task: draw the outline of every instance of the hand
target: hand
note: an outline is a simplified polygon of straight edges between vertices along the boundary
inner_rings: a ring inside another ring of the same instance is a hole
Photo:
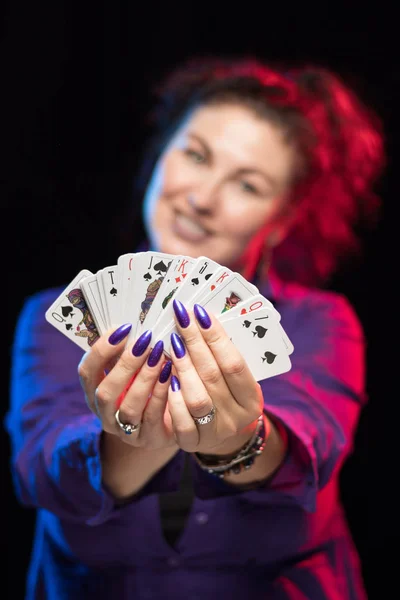
[[[177,377],[173,376],[168,397],[168,405],[177,442],[184,451],[217,454],[229,454],[235,452],[249,440],[255,428],[257,419],[263,413],[263,398],[261,389],[239,351],[230,340],[220,322],[196,304],[194,311],[187,311],[181,303],[175,300],[174,305],[177,327],[180,335],[172,334],[172,358]],[[210,412],[214,404],[215,408],[215,417],[209,424],[197,425],[192,417],[202,417]]]
[[[134,344],[123,347],[131,327],[127,323],[113,332],[108,332],[101,337],[84,356],[79,365],[78,372],[88,406],[101,420],[104,431],[116,435],[125,442],[131,445],[148,449],[157,449],[176,445],[173,433],[171,419],[167,406],[169,378],[172,366],[170,361],[163,366],[163,345],[161,341],[152,348],[150,331],[143,334]],[[118,406],[120,410],[119,417],[122,423],[140,424],[139,429],[128,435],[118,425],[115,416]],[[109,369],[108,375],[104,373]]]

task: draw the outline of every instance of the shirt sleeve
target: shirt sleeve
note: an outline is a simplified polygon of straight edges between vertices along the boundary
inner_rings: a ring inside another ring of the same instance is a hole
[[[241,499],[249,502],[271,504],[297,504],[310,513],[316,510],[317,494],[333,477],[337,476],[344,461],[352,450],[355,431],[361,409],[367,400],[364,389],[365,341],[360,323],[348,301],[342,296],[325,294],[317,301],[312,299],[297,313],[296,324],[290,336],[294,345],[291,370],[287,373],[261,381],[264,398],[264,411],[284,427],[288,435],[288,451],[280,468],[265,482],[251,491],[245,491],[203,471],[198,465],[194,465],[196,481],[196,494],[205,499],[225,495],[241,494]],[[268,451],[268,444],[264,451]]]
[[[11,438],[11,469],[17,498],[23,505],[47,509],[62,519],[72,522],[96,525],[108,520],[127,506],[118,504],[102,483],[102,472],[99,448],[102,429],[100,420],[87,407],[79,381],[77,368],[84,352],[54,328],[45,320],[44,313],[54,299],[53,291],[46,291],[27,299],[17,322],[12,353],[10,396],[10,406],[5,418],[5,428]],[[178,453],[168,464],[164,466],[132,500],[161,491],[175,491],[178,487],[183,465],[182,456]]]

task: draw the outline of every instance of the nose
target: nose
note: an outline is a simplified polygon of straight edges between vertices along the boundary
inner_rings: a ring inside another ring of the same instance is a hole
[[[208,187],[207,190],[204,186],[203,188],[197,188],[187,193],[187,203],[191,206],[193,210],[200,214],[209,214],[215,210],[217,203],[217,196],[216,192],[215,187]]]

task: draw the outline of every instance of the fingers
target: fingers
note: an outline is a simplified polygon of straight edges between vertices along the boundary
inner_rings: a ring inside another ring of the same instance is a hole
[[[108,337],[104,334],[85,356],[78,369],[82,384],[87,395],[89,404],[104,422],[104,416],[110,428],[109,412],[116,413],[116,400],[123,394],[130,384],[134,376],[146,360],[150,350],[151,332],[147,331],[138,338],[132,346],[123,346],[131,328],[129,324],[120,327]],[[111,362],[113,365],[106,377],[104,372]]]
[[[199,326],[199,332],[209,348],[235,401],[240,407],[244,408],[249,417],[256,419],[262,413],[262,396],[259,392],[259,387],[252,374],[250,369],[240,353],[239,349],[234,345],[227,335],[221,323],[213,315],[209,315],[202,306],[195,304],[194,309],[194,315]]]
[[[172,361],[169,360],[165,363],[161,362],[161,370],[158,378],[155,384],[142,416],[142,420],[141,433],[147,433],[146,429],[148,429],[150,435],[151,431],[156,429],[163,421],[165,413],[168,395],[168,389],[170,381],[170,377],[172,366]]]
[[[238,350],[227,335],[221,323],[213,315],[208,315],[204,308],[196,304],[193,311],[188,312],[182,304],[175,300],[174,305],[178,331],[184,341],[193,363],[200,377],[211,397],[218,398],[219,406],[230,411],[237,409],[241,412],[251,410],[254,404],[258,402],[257,384],[247,364]]]
[[[172,362],[163,363],[163,342],[159,341],[152,346],[151,341],[152,336],[151,331],[146,331],[133,344],[125,345],[131,326],[127,324],[100,338],[96,344],[85,356],[79,366],[79,376],[88,401],[89,408],[98,415],[102,421],[103,429],[120,437],[126,442],[136,445],[149,445],[154,448],[175,443],[170,415],[166,409]],[[141,426],[133,432],[126,424],[137,425],[139,422]],[[115,416],[118,408],[118,420]],[[105,368],[109,369],[105,376]]]
[[[171,376],[171,384],[168,391],[168,406],[171,417],[175,438],[180,448],[187,452],[193,452],[197,449],[200,439],[199,432],[182,394],[179,379],[174,375]]]
[[[131,323],[126,323],[114,331],[108,332],[99,338],[95,345],[84,355],[78,367],[78,374],[83,388],[86,395],[89,408],[94,412],[98,412],[95,403],[95,391],[100,382],[104,379],[105,372],[109,365],[117,360],[123,349],[128,335],[132,327]]]
[[[195,417],[202,417],[212,409],[212,397],[217,402],[219,407],[227,406],[232,403],[231,394],[217,362],[200,331],[192,312],[187,311],[181,302],[174,300],[173,306],[175,312],[179,336],[173,334],[171,337],[172,349],[177,360],[174,361],[178,376],[181,382],[183,393],[190,403],[190,412]],[[190,396],[185,393],[189,390],[191,391]],[[182,337],[183,343],[179,342]]]
[[[237,420],[235,414],[235,404],[221,372],[213,355],[199,331],[192,314],[189,314],[179,302],[174,302],[174,309],[182,324],[179,328],[182,336],[175,334],[171,334],[172,358],[178,378],[171,379],[171,388],[168,398],[168,403],[173,425],[175,436],[180,447],[187,451],[195,451],[200,441],[204,445],[212,446],[235,433]],[[194,419],[209,415],[214,407],[216,411],[214,419],[205,425],[201,425],[201,440],[199,426]]]
[[[187,451],[193,451],[193,447],[196,442],[203,447],[207,446],[212,447],[235,435],[257,419],[263,409],[263,400],[260,388],[239,351],[230,340],[220,322],[212,316],[208,315],[201,306],[195,305],[193,312],[187,310],[179,301],[175,300],[174,307],[179,335],[173,334],[171,338],[173,362],[180,382],[181,390],[169,394],[169,405],[175,432],[179,445],[184,444]],[[202,425],[192,420],[209,414],[215,405],[215,417],[209,422]]]
[[[172,446],[176,444],[173,434],[172,422],[169,413],[166,409],[167,402],[169,381],[172,365],[171,361],[164,363],[162,357],[156,365],[157,356],[163,346],[162,342],[157,342],[148,359],[139,372],[132,387],[128,389],[118,412],[120,419],[122,410],[128,415],[123,423],[130,423],[139,427],[132,432],[127,441],[125,434],[130,432],[129,426],[118,433],[123,436],[124,441],[136,446],[145,447],[149,449],[155,449]],[[150,381],[145,371],[150,369],[153,382],[147,387],[145,382]],[[145,403],[141,416],[136,417],[135,412],[139,413]],[[154,384],[155,377],[158,378]]]
[[[132,348],[126,348],[118,362],[99,386],[96,391],[104,426],[107,430],[115,432],[116,424],[115,417],[116,407],[116,399],[121,395],[121,387],[124,391],[123,399],[119,406],[119,418],[121,422],[136,425],[141,422],[144,409],[161,371],[162,365],[163,345],[162,341],[158,341],[150,351],[151,332],[145,332],[135,343]],[[130,383],[133,373],[136,373],[134,381]]]
[[[200,377],[198,372],[194,366],[190,355],[188,352],[184,342],[180,336],[175,333],[171,335],[172,350],[173,348],[172,358],[182,389],[184,396],[188,403],[190,412],[195,417],[200,417],[206,414],[211,410],[213,402],[206,387]],[[207,348],[204,349],[207,353]]]

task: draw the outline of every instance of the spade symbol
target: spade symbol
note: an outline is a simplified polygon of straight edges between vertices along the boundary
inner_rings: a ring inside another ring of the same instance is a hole
[[[160,275],[163,273],[165,274],[167,270],[167,267],[163,261],[161,261],[154,265],[154,269],[159,272],[156,274]]]
[[[117,290],[114,286],[110,291],[109,293],[113,296],[115,297],[117,294]]]
[[[197,285],[199,284],[199,280],[196,276],[196,278],[193,278],[191,281],[192,285]]]
[[[146,273],[144,276],[144,279],[147,281],[151,279],[152,278],[150,273]]]
[[[71,330],[72,329],[72,325],[71,323],[67,323],[69,324],[65,324],[67,325],[65,326],[67,330]]]
[[[251,322],[247,320],[246,319],[243,323],[243,326],[247,328],[251,325]]]
[[[205,280],[208,280],[211,276],[213,274],[210,273],[205,276]]]
[[[267,331],[267,329],[259,325],[255,327],[255,331],[253,333],[254,337],[256,334],[259,339],[263,338],[264,337]]]
[[[73,309],[71,306],[63,306],[61,309],[62,315],[65,317],[69,316],[72,313]]]
[[[272,364],[274,361],[277,355],[271,352],[268,351],[264,353],[264,357],[261,357],[263,362],[266,360],[268,364]]]

